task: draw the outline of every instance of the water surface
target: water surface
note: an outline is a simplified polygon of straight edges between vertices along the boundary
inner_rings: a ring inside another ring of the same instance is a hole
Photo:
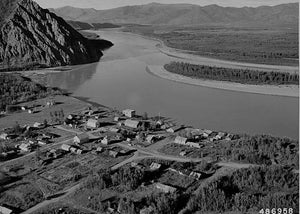
[[[119,109],[130,108],[136,109],[139,113],[148,112],[149,115],[162,115],[176,119],[178,123],[189,124],[201,128],[228,131],[236,133],[264,134],[271,134],[277,136],[286,136],[294,138],[298,138],[299,98],[284,97],[228,91],[203,87],[184,84],[163,79],[152,75],[146,72],[147,65],[162,65],[176,59],[161,53],[156,47],[157,42],[143,38],[135,35],[113,31],[101,31],[100,33],[102,38],[112,41],[115,45],[110,49],[104,52],[104,56],[99,63],[92,64],[73,71],[61,73],[47,74],[47,80],[50,85],[67,89],[74,93],[74,96],[87,97],[92,101]]]

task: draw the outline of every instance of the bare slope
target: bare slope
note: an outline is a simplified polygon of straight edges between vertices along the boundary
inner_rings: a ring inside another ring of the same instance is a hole
[[[64,7],[56,9],[52,9],[52,11],[68,20],[88,22],[93,23],[102,22],[121,23],[148,24],[182,25],[218,24],[240,24],[263,25],[298,25],[299,8],[299,4],[297,3],[284,4],[276,6],[263,6],[255,8],[247,7],[240,8],[226,7],[221,7],[217,5],[211,5],[202,7],[197,5],[183,4],[167,4],[151,3],[151,4],[135,6],[129,6],[106,10],[85,9],[70,7]]]
[[[0,43],[0,64],[4,67],[22,67],[34,64],[49,66],[53,66],[75,64],[88,63],[98,61],[102,55],[102,53],[100,49],[103,42],[98,41],[95,43],[85,38],[62,19],[49,11],[41,8],[38,4],[30,0],[23,0],[5,1],[1,0],[0,7],[2,12],[0,14]]]

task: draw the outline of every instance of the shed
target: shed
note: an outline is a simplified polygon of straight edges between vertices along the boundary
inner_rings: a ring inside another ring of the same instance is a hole
[[[193,171],[194,172],[191,172],[189,176],[195,177],[196,179],[200,179],[202,175],[202,173]]]
[[[141,121],[137,121],[128,119],[128,121],[127,119],[124,123],[125,126],[136,129],[137,127],[138,129],[141,123],[139,122]]]
[[[8,134],[7,133],[3,133],[1,134],[0,135],[0,139],[6,140],[8,138]]]
[[[44,126],[44,125],[38,122],[35,122],[33,125],[34,128],[43,128]]]
[[[179,136],[177,136],[174,141],[174,143],[184,145],[187,143],[187,138]]]
[[[87,133],[82,133],[77,135],[76,135],[73,140],[74,143],[79,143],[77,144],[81,143],[85,143],[89,141],[89,137]]]
[[[156,188],[166,193],[173,193],[177,191],[177,189],[173,187],[160,183],[156,183],[155,186]]]
[[[136,111],[131,109],[126,109],[121,112],[127,117],[130,117],[131,118],[135,116]]]
[[[119,152],[111,150],[109,151],[109,155],[115,158],[118,157],[119,153]]]
[[[89,128],[98,128],[100,125],[99,121],[95,119],[89,119],[87,122],[86,126]]]

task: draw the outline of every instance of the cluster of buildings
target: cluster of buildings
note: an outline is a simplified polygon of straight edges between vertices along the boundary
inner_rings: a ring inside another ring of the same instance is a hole
[[[188,128],[190,129],[186,129],[187,133],[185,137],[181,136],[176,136],[173,142],[177,144],[189,146],[195,148],[201,148],[203,145],[199,143],[212,142],[221,140],[225,140],[229,141],[233,139],[234,137],[234,135],[228,133],[220,132],[214,132],[210,130],[204,129],[194,129]]]

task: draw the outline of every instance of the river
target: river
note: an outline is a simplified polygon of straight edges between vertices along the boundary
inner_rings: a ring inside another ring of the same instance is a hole
[[[115,30],[106,30],[99,32],[101,37],[113,42],[114,46],[104,52],[104,56],[99,63],[90,64],[71,71],[47,74],[46,78],[49,85],[63,88],[73,92],[74,96],[89,98],[90,100],[101,104],[119,109],[131,108],[140,113],[148,112],[148,115],[160,115],[172,118],[180,124],[187,124],[199,128],[205,128],[236,133],[263,134],[271,134],[277,136],[285,136],[299,139],[299,98],[255,94],[222,90],[190,85],[163,79],[149,74],[146,70],[147,65],[162,65],[176,59],[163,53],[156,48],[157,41],[144,38],[137,35],[119,32]]]

